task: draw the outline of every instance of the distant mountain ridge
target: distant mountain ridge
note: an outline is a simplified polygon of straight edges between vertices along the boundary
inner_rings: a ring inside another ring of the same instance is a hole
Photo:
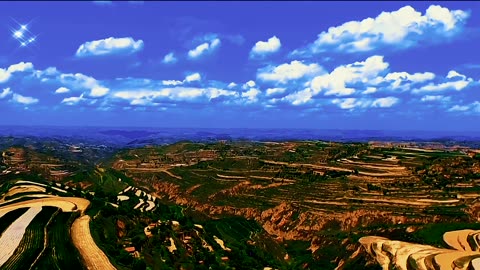
[[[275,141],[296,140],[316,140],[346,142],[391,141],[427,141],[444,142],[449,141],[460,144],[467,142],[480,142],[480,132],[466,132],[438,131],[413,131],[369,130],[295,129],[268,129],[224,128],[135,128],[121,127],[117,128],[105,127],[55,127],[41,126],[37,127],[19,126],[0,126],[0,136],[29,137],[52,138],[82,142],[98,143],[115,146],[139,146],[151,144],[167,144],[185,140],[200,142],[223,140]]]

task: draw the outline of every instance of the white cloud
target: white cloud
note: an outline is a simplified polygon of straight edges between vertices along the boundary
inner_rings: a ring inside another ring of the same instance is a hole
[[[466,88],[472,81],[470,77],[469,80],[451,81],[438,84],[435,84],[431,83],[413,91],[414,93],[425,92],[438,92],[448,90],[453,90],[460,91]]]
[[[257,55],[261,55],[270,54],[276,52],[280,49],[281,45],[280,39],[275,36],[274,36],[265,41],[259,41],[255,44],[250,53],[250,56],[253,57]]]
[[[306,88],[306,89],[290,94],[281,99],[289,102],[293,105],[297,106],[309,102],[313,96],[313,93],[311,89],[310,88]]]
[[[3,83],[8,81],[13,73],[17,72],[21,72],[32,71],[33,69],[33,64],[30,62],[19,62],[21,63],[11,65],[6,69],[4,69],[0,68],[0,83]]]
[[[447,111],[466,111],[470,109],[470,107],[465,105],[464,106],[458,105],[456,105],[452,107]]]
[[[268,96],[280,94],[284,93],[286,90],[286,88],[270,88],[266,90],[266,95]]]
[[[92,88],[90,92],[90,96],[93,97],[102,97],[108,94],[109,90],[108,88],[99,86],[95,86],[97,87]]]
[[[221,43],[220,39],[216,38],[215,38],[210,41],[211,42],[206,42],[199,45],[195,48],[189,51],[188,54],[189,58],[193,59],[197,58],[206,53],[211,52],[217,48],[220,44]]]
[[[351,110],[355,109],[356,108],[366,108],[371,107],[376,108],[374,107],[381,108],[387,108],[391,107],[399,102],[399,99],[395,97],[386,97],[382,98],[378,98],[373,100],[369,99],[347,98],[339,99],[339,98],[332,100],[332,103],[335,104],[342,109]]]
[[[142,40],[135,41],[133,38],[129,37],[119,38],[109,37],[109,38],[98,40],[86,42],[80,46],[77,50],[76,55],[77,57],[100,56],[104,55],[125,54],[132,54],[137,52],[143,49],[144,44]]]
[[[177,98],[184,99],[193,99],[199,97],[203,95],[204,91],[203,89],[187,88],[183,89],[182,89],[176,93],[177,97]]]
[[[156,104],[155,101],[159,100],[186,101],[199,101],[203,100],[204,102],[210,100],[223,96],[227,96],[234,97],[238,96],[238,92],[215,88],[202,88],[180,87],[168,88],[156,90],[135,90],[119,91],[113,94],[113,97],[118,99],[129,100],[131,105],[144,105],[148,104],[150,106]],[[254,94],[252,91],[249,96]]]
[[[64,98],[61,103],[63,103],[67,105],[75,105],[79,103],[80,102],[85,100],[85,98],[83,98],[83,94],[78,97],[74,97]]]
[[[256,88],[252,88],[246,92],[242,93],[241,96],[247,98],[250,102],[254,102],[258,100],[257,97],[261,92],[257,89]]]
[[[255,81],[251,80],[249,81],[248,82],[244,84],[243,89],[246,89],[251,88],[256,86],[256,85]]]
[[[383,98],[379,98],[373,101],[372,105],[370,106],[375,107],[386,108],[391,107],[396,104],[399,100],[398,98],[394,97],[387,97]]]
[[[230,83],[230,85],[229,83],[227,87],[230,88],[230,89],[235,87],[236,85],[237,87],[237,84],[233,82]]]
[[[98,81],[94,78],[80,73],[70,74],[72,73],[58,73],[55,81],[67,86],[71,90],[78,91],[82,91],[82,92],[86,90],[90,91],[89,96],[92,97],[98,97],[96,98],[102,97],[108,94],[110,90],[109,88],[104,86]]]
[[[113,2],[111,1],[93,1],[94,4],[101,6],[108,6],[113,5]]]
[[[18,72],[32,71],[33,69],[33,64],[30,62],[20,62],[20,63],[12,65],[6,70],[11,73]]]
[[[468,78],[464,75],[457,72],[453,70],[449,71],[446,78],[449,79],[457,77],[459,77],[463,80],[467,79]]]
[[[183,83],[183,81],[175,80],[163,80],[162,83],[164,85],[170,86],[171,85],[175,86],[180,85],[184,84]]]
[[[70,89],[69,89],[65,87],[62,87],[58,88],[55,92],[55,94],[67,93],[70,92]]]
[[[11,74],[7,70],[0,68],[0,83],[2,83],[7,82],[10,78]]]
[[[447,110],[450,112],[465,112],[469,113],[473,112],[480,113],[480,102],[478,101],[476,101],[468,105],[455,105],[449,109]]]
[[[342,109],[352,109],[356,107],[363,106],[365,105],[362,101],[358,100],[355,98],[345,98],[343,99],[336,99],[332,100],[332,103],[337,105]]]
[[[186,75],[185,81],[188,82],[200,81],[201,79],[201,75],[198,73],[195,73],[191,74],[187,76]]]
[[[311,87],[314,91],[314,95],[326,89],[325,95],[334,95],[341,96],[350,95],[356,92],[354,88],[350,87],[347,87],[347,84],[358,83],[368,84],[371,81],[375,80],[379,75],[381,73],[387,70],[389,64],[383,61],[383,56],[372,56],[361,62],[356,62],[353,64],[343,65],[336,68],[330,73],[315,77],[311,82]]]
[[[177,62],[178,60],[175,56],[173,52],[171,52],[164,56],[163,60],[161,61],[166,64],[172,63],[172,64]]]
[[[418,73],[410,74],[406,72],[392,72],[394,73],[390,73],[385,76],[385,80],[390,81],[392,81],[392,86],[393,88],[397,88],[404,82],[420,83],[432,80],[435,78],[435,74],[431,73],[432,72]]]
[[[234,91],[231,91],[222,89],[212,88],[208,88],[205,94],[206,94],[209,99],[214,99],[221,96],[238,96],[238,93]]]
[[[314,75],[319,73],[323,71],[323,70],[319,65],[315,64],[305,64],[302,62],[294,60],[290,63],[285,63],[275,67],[268,67],[260,71],[257,75],[258,78],[264,81],[275,81],[281,83],[285,83],[291,80],[296,80],[308,75]]]
[[[367,87],[367,88],[366,90],[361,93],[363,94],[371,94],[377,92],[377,88],[375,87]]]
[[[36,98],[31,97],[23,96],[19,94],[14,93],[12,97],[12,101],[14,101],[14,102],[26,105],[29,105],[34,104],[39,102],[40,101]]]
[[[2,92],[0,94],[0,99],[2,99],[6,97],[11,94],[12,94],[12,90],[11,92],[10,88],[4,88]]]
[[[320,33],[316,41],[305,50],[297,50],[292,54],[313,53],[318,53],[333,50],[344,52],[362,52],[374,50],[383,46],[393,46],[399,48],[407,48],[422,42],[433,40],[440,40],[451,36],[461,30],[466,21],[469,16],[468,12],[460,10],[450,10],[437,5],[431,5],[423,15],[410,6],[403,7],[396,11],[390,12],[383,12],[375,18],[367,18],[361,21],[350,21],[335,27],[331,27],[326,31]]]
[[[440,101],[448,101],[452,98],[450,97],[439,95],[426,95],[421,98],[422,103],[423,102]]]

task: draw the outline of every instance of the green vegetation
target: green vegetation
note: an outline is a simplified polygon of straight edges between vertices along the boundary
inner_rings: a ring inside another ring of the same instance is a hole
[[[425,244],[439,247],[444,248],[451,248],[443,242],[443,233],[450,231],[468,229],[476,230],[480,230],[480,223],[466,223],[462,222],[454,223],[445,223],[432,223],[424,225],[418,230],[417,230],[411,234],[408,241],[412,242]]]
[[[44,230],[52,216],[58,211],[58,208],[52,207],[43,207],[40,213],[38,213],[26,229],[25,233],[18,247],[13,254],[0,268],[0,269],[19,270],[28,269],[33,263],[44,247]]]
[[[82,265],[79,253],[72,243],[69,231],[74,219],[78,217],[78,213],[64,212],[60,212],[54,218],[47,228],[48,234],[48,244],[42,255],[32,269],[56,269],[60,270],[64,269],[81,270],[85,269]]]

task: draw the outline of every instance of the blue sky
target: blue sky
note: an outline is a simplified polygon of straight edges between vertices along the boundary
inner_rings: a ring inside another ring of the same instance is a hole
[[[148,126],[169,127],[313,128],[338,129],[439,130],[480,131],[480,52],[480,3],[474,2],[240,2],[0,2],[0,125]]]

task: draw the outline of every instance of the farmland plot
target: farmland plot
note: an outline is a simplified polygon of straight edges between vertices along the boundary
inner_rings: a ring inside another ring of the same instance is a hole
[[[73,219],[77,215],[67,212],[63,212],[58,214],[48,226],[48,239],[47,246],[44,252],[37,262],[32,268],[33,270],[48,269],[55,269],[62,270],[60,269],[80,270],[84,269],[78,252],[72,244],[69,229],[72,223]]]
[[[28,269],[36,257],[43,247],[43,242],[44,228],[51,216],[56,210],[56,208],[47,208],[43,209],[40,207],[32,207],[18,219],[5,231],[0,240],[0,246],[2,246],[2,257],[0,261],[0,269]]]
[[[44,247],[44,230],[49,221],[58,209],[53,207],[44,207],[43,209],[33,208],[40,212],[35,216],[26,229],[23,237],[12,255],[0,268],[1,269],[17,270],[29,269],[37,257]]]
[[[103,252],[95,243],[90,233],[90,229],[89,224],[90,220],[90,216],[86,215],[80,218],[76,219],[72,226],[71,230],[72,238],[74,244],[79,251],[87,268],[87,269],[100,270],[114,270],[116,269],[110,262],[107,256]]]
[[[3,234],[4,231],[16,220],[28,210],[28,208],[21,208],[14,210],[7,213],[3,214],[3,217],[0,213],[0,235]]]

